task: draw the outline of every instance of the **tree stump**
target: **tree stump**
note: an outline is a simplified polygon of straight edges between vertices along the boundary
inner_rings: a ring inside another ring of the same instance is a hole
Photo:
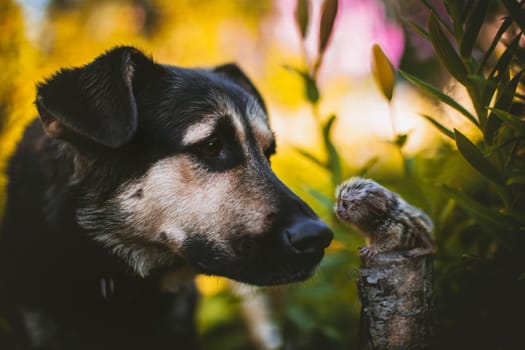
[[[362,305],[361,312],[360,341],[361,348],[367,350],[424,349],[429,347],[432,329],[432,287],[433,255],[427,255],[412,257],[405,257],[401,252],[390,252],[362,259],[357,284]]]

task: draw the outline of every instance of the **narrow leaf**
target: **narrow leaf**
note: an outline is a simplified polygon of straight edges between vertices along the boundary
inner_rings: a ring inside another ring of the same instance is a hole
[[[379,87],[385,98],[389,101],[391,101],[393,94],[395,83],[395,71],[393,66],[381,48],[378,44],[374,44],[372,48],[372,56],[371,69],[373,77],[376,83]]]
[[[326,209],[330,211],[332,211],[334,206],[334,200],[313,188],[311,187],[306,187],[306,192],[310,194],[316,201]]]
[[[492,98],[496,89],[495,87],[505,78],[510,64],[515,53],[518,48],[521,35],[516,36],[501,56],[488,77],[488,81],[484,89],[482,96],[482,103],[485,105],[489,105]]]
[[[461,57],[466,58],[470,56],[471,54],[482,25],[484,21],[488,8],[490,2],[485,0],[478,0],[468,19],[466,23],[466,29],[461,41],[460,50]]]
[[[320,95],[319,90],[316,83],[314,79],[313,79],[308,75],[302,76],[305,80],[305,95],[308,101],[312,103],[312,104],[316,104],[319,100],[320,99]]]
[[[510,15],[520,27],[522,31],[525,31],[525,9],[523,9],[522,4],[517,2],[516,0],[504,0],[502,1],[506,8],[507,8]]]
[[[449,37],[446,36],[439,23],[434,12],[430,13],[428,24],[430,39],[433,46],[439,59],[451,75],[453,77],[463,85],[469,85],[468,77],[468,73],[464,65],[450,41]]]
[[[511,185],[525,184],[525,175],[519,175],[517,176],[513,176],[509,178],[506,182],[506,184],[510,186]]]
[[[523,74],[523,70],[514,76],[505,89],[503,89],[495,105],[495,109],[502,110],[508,110],[511,105],[518,85]],[[501,125],[501,118],[491,113],[488,118],[485,128],[484,137],[488,144],[492,144],[494,136],[497,131]]]
[[[448,31],[449,31],[452,35],[453,31],[450,26],[448,21],[447,21],[440,15],[438,10],[435,8],[433,4],[432,4],[427,0],[423,0],[424,5],[425,4],[427,8],[431,10],[431,12],[435,14],[436,17]]]
[[[462,106],[449,96],[445,94],[435,87],[406,72],[400,70],[400,73],[409,81],[424,91],[437,98],[442,102],[450,106],[462,114],[466,117],[473,123],[479,127],[479,124],[475,117]]]
[[[333,27],[336,17],[338,9],[338,0],[324,0],[321,11],[321,22],[320,27],[319,46],[318,51],[320,54],[324,53],[332,35]]]
[[[296,152],[297,152],[307,159],[326,170],[326,166],[325,163],[308,151],[305,150],[299,147],[293,147]]]
[[[304,39],[306,36],[307,31],[309,22],[309,16],[310,10],[309,1],[307,0],[297,0],[297,5],[295,11],[295,19],[300,32],[301,37]]]
[[[393,143],[398,147],[401,148],[403,148],[406,143],[408,139],[408,134],[398,134],[395,139]]]
[[[288,65],[283,65],[284,68],[299,75],[303,79],[304,87],[304,93],[307,100],[313,104],[315,104],[319,101],[320,97],[320,93],[315,80],[306,72],[298,68]]]
[[[489,59],[497,45],[500,41],[502,36],[510,26],[513,22],[513,21],[510,17],[506,17],[503,21],[494,37],[492,42],[490,46],[487,50],[484,55],[481,63],[478,69],[478,75],[482,72],[486,65]]]
[[[453,140],[455,140],[455,137],[454,132],[444,126],[436,120],[433,118],[427,115],[423,114],[420,115],[432,124],[441,132],[446,136]]]
[[[447,12],[452,22],[454,31],[453,32],[454,36],[458,41],[462,39],[464,34],[463,25],[465,22],[466,15],[465,6],[467,4],[462,1],[453,0],[455,1],[444,0],[444,5]],[[469,4],[472,0],[468,0]]]
[[[339,184],[342,180],[342,169],[340,156],[336,148],[331,139],[331,129],[336,118],[336,115],[331,115],[327,122],[322,126],[323,139],[328,156],[327,162],[327,166],[330,171],[332,178],[332,184],[335,185]]]
[[[405,20],[404,22],[416,33],[420,35],[423,38],[427,40],[429,40],[429,35],[427,31],[422,27],[416,23],[410,20]]]
[[[499,230],[503,227],[509,231],[511,231],[514,225],[516,224],[512,218],[506,215],[504,215],[493,209],[486,207],[462,192],[445,185],[440,185],[441,189],[450,196],[477,221],[481,224],[492,226],[499,229],[496,235],[497,239],[503,239]],[[489,227],[487,231],[493,231]]]
[[[503,122],[516,129],[521,133],[525,133],[525,121],[522,121],[519,117],[512,114],[506,111],[495,108],[490,108],[490,109],[494,115],[501,119]]]
[[[502,177],[499,172],[483,155],[476,145],[458,130],[454,129],[455,134],[456,144],[460,153],[467,162],[482,175],[491,181],[495,183],[500,185],[504,184]]]

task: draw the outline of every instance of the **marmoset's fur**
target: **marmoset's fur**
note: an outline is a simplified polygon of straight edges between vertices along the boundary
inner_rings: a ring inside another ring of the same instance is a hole
[[[392,192],[372,180],[355,177],[344,182],[336,188],[336,194],[337,201],[335,208],[336,214],[340,220],[356,228],[367,240],[368,246],[360,248],[360,255],[369,257],[379,253],[394,251],[402,251],[408,256],[419,256],[433,253],[433,245],[431,234],[433,227],[432,221],[424,212],[408,203],[397,194]]]

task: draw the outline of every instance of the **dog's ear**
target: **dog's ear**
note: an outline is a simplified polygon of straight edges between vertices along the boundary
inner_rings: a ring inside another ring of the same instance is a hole
[[[265,103],[262,97],[254,85],[246,75],[236,64],[232,63],[225,64],[215,67],[214,72],[220,74],[233,81],[243,88],[258,100],[264,111],[267,112]]]
[[[134,91],[137,85],[137,81],[147,75],[146,71],[152,69],[155,65],[152,61],[137,49],[130,47],[117,47],[100,56],[90,63],[82,67],[62,70],[43,83],[38,85],[36,103],[39,114],[47,134],[52,137],[64,139],[70,142],[80,139],[86,139],[110,148],[117,148],[128,142],[133,136],[136,130],[138,117]]]

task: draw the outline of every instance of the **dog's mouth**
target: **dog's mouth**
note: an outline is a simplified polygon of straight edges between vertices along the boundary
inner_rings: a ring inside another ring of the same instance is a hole
[[[307,218],[296,221],[285,229],[260,235],[259,237],[248,236],[231,240],[228,249],[216,246],[211,242],[204,239],[192,240],[184,249],[186,258],[200,273],[224,276],[242,282],[257,285],[272,285],[296,282],[306,280],[312,276],[324,256],[324,249],[330,244],[333,234],[327,226],[319,220]]]

